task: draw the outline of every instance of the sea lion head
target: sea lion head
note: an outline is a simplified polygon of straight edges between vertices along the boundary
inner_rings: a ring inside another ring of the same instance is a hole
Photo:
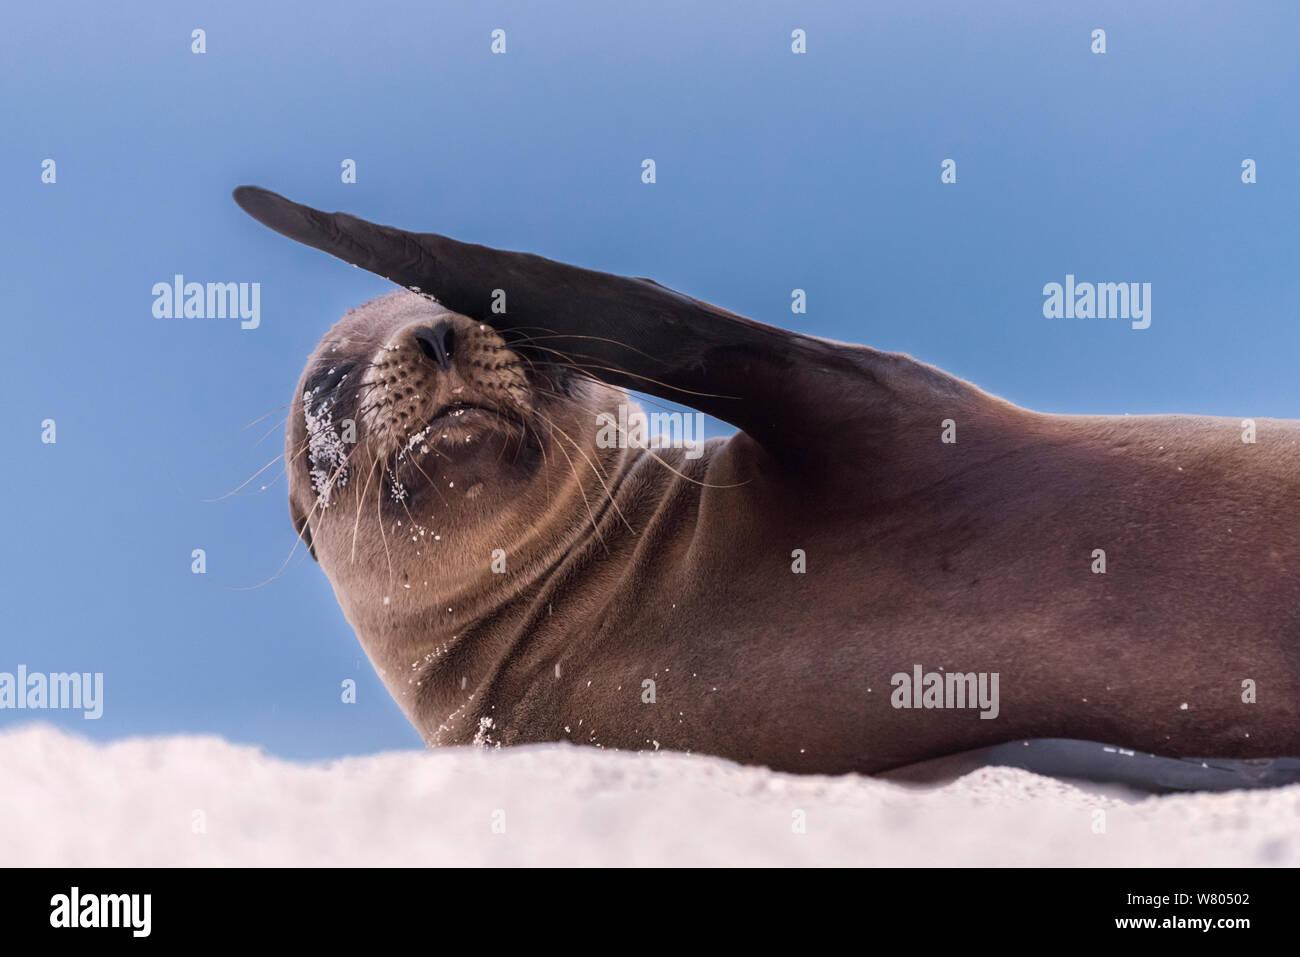
[[[493,574],[547,564],[590,522],[587,507],[598,508],[603,478],[615,471],[620,450],[597,442],[597,417],[628,400],[623,391],[589,379],[568,365],[524,356],[490,326],[452,311],[425,296],[399,289],[352,310],[318,342],[295,388],[286,436],[290,509],[294,525],[331,580],[340,603],[375,664],[401,703],[408,666],[453,638],[456,624],[475,617],[500,599],[493,586],[509,589],[519,583],[515,575]],[[427,636],[429,650],[415,636]]]
[[[758,348],[735,328],[770,338],[766,328],[651,282],[614,275],[313,209],[258,187],[239,187],[233,197],[246,212],[275,231],[391,280],[400,288],[347,313],[320,341],[295,387],[285,442],[291,513],[297,531],[326,572],[342,609],[381,678],[426,741],[463,740],[481,721],[492,720],[492,683],[520,639],[545,626],[560,630],[591,608],[587,596],[617,573],[601,558],[635,547],[636,535],[623,507],[644,502],[654,474],[684,474],[669,463],[689,456],[675,448],[663,456],[647,450],[625,423],[644,421],[625,389],[648,390],[671,401],[687,397],[700,409],[760,433],[774,421],[781,406],[753,407],[736,396],[761,362],[789,363],[788,357]],[[578,578],[587,584],[577,610],[553,607],[552,597]],[[639,466],[650,458],[670,466],[664,473]]]

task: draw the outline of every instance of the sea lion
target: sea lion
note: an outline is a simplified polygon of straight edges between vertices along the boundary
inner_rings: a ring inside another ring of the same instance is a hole
[[[259,188],[239,187],[236,202],[261,223],[404,287],[347,314],[319,343],[295,391],[286,446],[291,512],[379,675],[428,744],[568,741],[612,748],[696,751],[791,772],[874,772],[965,750],[1038,737],[1100,741],[1171,757],[1256,758],[1300,753],[1300,422],[1256,419],[1257,442],[1243,442],[1240,420],[1199,416],[1051,416],[1021,408],[912,358],[769,327],[643,279],[625,278],[311,209]],[[692,459],[681,450],[616,447],[597,441],[602,415],[627,402],[626,387],[690,405],[740,429]]]

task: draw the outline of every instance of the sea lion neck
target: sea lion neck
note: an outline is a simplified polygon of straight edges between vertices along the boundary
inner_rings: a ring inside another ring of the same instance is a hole
[[[443,579],[435,600],[422,601],[418,588],[404,589],[385,604],[364,598],[352,609],[343,593],[338,596],[368,654],[396,700],[429,744],[482,742],[480,722],[517,705],[548,676],[563,670],[556,662],[567,655],[575,636],[597,632],[637,603],[639,586],[664,574],[663,561],[693,534],[690,523],[718,446],[716,442],[692,460],[677,449],[653,450],[630,448],[603,451],[592,467],[573,468],[542,509],[517,509],[521,519],[491,552],[494,558],[457,577],[451,587]],[[473,550],[485,555],[491,542],[481,541]]]

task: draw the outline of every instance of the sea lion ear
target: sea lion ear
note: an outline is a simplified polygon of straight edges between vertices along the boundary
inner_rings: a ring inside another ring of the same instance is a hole
[[[290,503],[291,519],[300,540],[306,545],[313,560],[319,562],[315,551],[310,527],[306,515],[290,497]]]

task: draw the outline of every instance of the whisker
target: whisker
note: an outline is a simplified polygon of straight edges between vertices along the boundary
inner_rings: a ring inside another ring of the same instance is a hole
[[[220,496],[213,498],[202,499],[202,501],[210,503],[217,502],[233,496],[257,478],[263,472],[285,456],[282,453],[268,462],[254,473],[246,480],[234,489]]]

